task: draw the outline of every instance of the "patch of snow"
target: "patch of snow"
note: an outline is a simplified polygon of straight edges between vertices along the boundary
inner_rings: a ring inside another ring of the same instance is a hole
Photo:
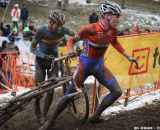
[[[148,104],[153,104],[155,100],[160,100],[160,90],[157,90],[155,91],[141,95],[142,96],[138,96],[130,101],[129,101],[127,106],[125,107],[123,103],[125,101],[123,100],[119,101],[121,102],[121,105],[113,106],[110,107],[105,110],[102,114],[103,117],[106,118],[104,117],[109,117],[118,113],[125,112],[123,111],[128,111],[143,107],[144,106],[147,104],[150,105]]]
[[[12,90],[11,92],[10,90],[9,92],[4,94],[0,94],[0,109],[2,109],[7,105],[9,100],[14,98],[15,97],[11,95]],[[17,96],[21,94],[30,90],[32,89],[28,88],[25,88],[21,86],[20,86],[17,88],[16,95]]]
[[[156,2],[160,2],[160,0],[152,0]]]
[[[99,5],[95,3],[90,2],[92,3],[86,3],[86,0],[69,0],[70,5],[71,4],[84,5]]]

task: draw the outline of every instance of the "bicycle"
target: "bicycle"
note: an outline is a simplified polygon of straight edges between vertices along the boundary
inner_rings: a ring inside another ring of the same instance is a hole
[[[73,80],[69,63],[69,61],[72,56],[68,55],[66,55],[59,58],[54,59],[53,62],[53,63],[57,62],[61,62],[61,71],[63,72],[61,76],[55,77],[54,76],[41,83],[38,84],[37,87],[19,95],[17,95],[12,99],[6,102],[3,102],[6,104],[0,110],[0,126],[2,125],[15,115],[17,113],[24,109],[24,108],[30,101],[36,97],[41,95],[47,92],[54,90],[54,89],[62,86],[63,88],[64,94],[70,82],[74,83],[73,82]],[[89,114],[89,101],[88,96],[86,92],[88,88],[87,87],[83,87],[82,92],[76,92],[68,96],[72,96],[73,98],[72,102],[68,104],[68,109],[71,114],[77,121],[81,123],[85,123],[88,118]],[[81,106],[79,106],[83,103],[78,103],[83,101],[85,105]],[[83,108],[83,110],[84,111],[79,111],[82,110],[77,108]]]
[[[68,95],[73,97],[71,102],[68,105],[68,109],[71,114],[75,120],[82,124],[86,122],[88,118],[89,114],[89,99],[87,93],[87,89],[88,91],[89,87],[86,87],[82,86],[82,92],[76,92],[72,94]],[[70,58],[74,57],[78,54],[77,53],[73,53],[73,55],[68,55],[62,56],[59,58],[57,58],[53,60],[52,67],[50,68],[54,68],[54,63],[56,63],[60,66],[58,66],[58,72],[56,73],[61,72],[61,75],[63,78],[66,74],[71,76],[72,75],[69,63]],[[74,84],[73,79],[70,80],[70,81],[63,84],[62,83],[63,89],[63,90],[64,95],[70,83]],[[56,75],[60,77],[60,75]],[[52,75],[51,77],[53,78]]]
[[[89,100],[87,92],[88,88],[89,89],[88,85],[87,87],[82,86],[82,91],[80,92],[76,92],[72,94],[67,95],[72,97],[72,101],[68,104],[68,109],[71,114],[75,120],[82,124],[86,122],[88,118],[89,114]],[[63,65],[63,67],[61,67],[63,71],[62,75],[63,73],[67,73],[71,75],[71,71],[68,61],[68,57],[73,57],[78,54],[76,53],[72,54],[74,55],[63,56],[60,58],[55,60],[54,62],[59,61],[62,61],[64,58],[65,62],[65,66],[64,66],[64,64],[60,64]],[[66,90],[68,87],[70,83],[74,84],[73,79],[70,81],[65,84],[64,84],[63,89],[64,95],[66,91]],[[65,70],[65,68],[66,66],[67,70]],[[63,62],[59,62],[61,63]]]

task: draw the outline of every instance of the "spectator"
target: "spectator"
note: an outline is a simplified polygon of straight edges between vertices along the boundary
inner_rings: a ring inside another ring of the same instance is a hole
[[[8,24],[4,26],[6,27],[3,26],[3,22],[0,22],[0,28],[2,32],[2,36],[5,36],[6,37],[10,34],[11,30],[10,25]]]
[[[0,47],[0,53],[3,53],[2,52],[6,47],[7,41],[5,40],[3,41],[2,42],[2,47]],[[3,55],[1,54],[0,55],[0,69],[2,66],[2,59]]]
[[[57,6],[59,10],[60,8],[61,10],[62,4],[62,0],[58,0]]]
[[[30,30],[28,26],[26,26],[25,28],[24,26],[23,33],[23,38],[29,38]]]
[[[149,29],[145,29],[144,31],[145,33],[149,33],[151,31]]]
[[[0,90],[5,90],[6,88],[2,84],[4,84],[3,76],[2,76],[3,75],[3,72],[2,72],[2,58],[3,58],[3,54],[0,54]],[[2,53],[2,52],[6,48],[7,41],[6,40],[2,41],[2,47],[0,47],[0,53]],[[1,83],[3,83],[1,84]]]
[[[61,4],[62,2],[61,9],[63,10],[67,10],[68,8],[68,4],[69,0],[62,0]]]
[[[22,39],[22,36],[21,38],[16,28],[15,27],[9,35],[8,34],[8,39],[12,42],[18,41],[18,40]]]
[[[3,84],[0,84],[0,89],[6,89],[5,85],[6,86],[7,86],[11,88],[12,88],[13,83],[12,76],[11,72],[9,68],[11,68],[10,64],[11,66],[12,64],[10,63],[14,61],[13,60],[10,56],[10,58],[8,58],[9,54],[11,56],[17,57],[19,56],[19,48],[12,42],[7,43],[7,41],[3,41],[2,43],[1,52],[3,53],[5,53],[1,55],[1,59],[0,74],[0,82]],[[18,51],[17,53],[8,54],[4,52],[10,52],[12,51]],[[8,64],[7,66],[5,65]],[[6,64],[3,64],[4,63]]]
[[[17,52],[11,55],[17,56],[15,57],[18,57],[20,53],[19,52],[19,50],[18,46],[14,44],[15,43],[11,41],[11,42],[6,43],[5,47],[2,52],[7,52],[18,51],[18,52]]]
[[[139,26],[137,23],[134,27],[134,33],[136,34],[140,33]]]
[[[21,14],[22,26],[22,31],[27,25],[27,24],[29,12],[24,3],[23,6],[21,10]]]
[[[93,9],[91,16],[90,14],[89,19],[89,23],[94,23],[98,22],[99,18],[98,16],[94,11]]]
[[[6,47],[7,41],[5,40],[2,41],[2,46],[0,48],[0,52],[2,52],[2,50]]]
[[[130,33],[129,28],[126,28],[123,32],[124,35],[130,35]]]
[[[35,35],[36,29],[32,20],[31,22],[30,20],[29,24],[30,36],[30,40],[32,40],[34,35]]]
[[[9,35],[8,34],[8,38],[11,42],[15,42],[16,38],[17,34],[18,36],[17,29],[15,27]]]
[[[19,10],[19,5],[17,4],[15,4],[13,10],[12,8],[11,14],[13,25],[13,27],[18,29],[18,23],[21,13],[20,8]]]
[[[33,21],[30,21],[29,24],[29,26],[28,26],[30,30],[34,32],[35,34],[36,31]]]
[[[122,31],[118,31],[118,36],[120,36],[124,35],[124,32]]]
[[[26,26],[23,30],[23,38],[28,39],[31,41],[33,38],[35,34],[36,30],[32,21],[30,21],[29,26]]]

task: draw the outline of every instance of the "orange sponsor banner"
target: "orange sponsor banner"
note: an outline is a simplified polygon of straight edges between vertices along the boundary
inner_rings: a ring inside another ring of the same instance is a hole
[[[139,67],[137,68],[135,64],[134,63],[130,63],[126,58],[119,53],[111,46],[108,49],[108,50],[105,55],[105,64],[111,71],[116,77],[122,89],[138,87],[141,85],[145,85],[145,84],[154,82],[160,80],[160,33],[147,33],[149,34],[131,35],[132,36],[119,37],[118,40],[125,49],[130,55],[138,60]]]
[[[131,64],[129,61],[110,45],[104,57],[105,61],[105,64],[115,76],[117,79],[122,89],[138,87],[145,84],[154,82],[160,80],[160,33],[147,33],[145,34],[134,35],[124,36],[118,37],[118,40],[125,49],[130,55],[138,60],[139,68],[137,68],[135,64]],[[64,46],[59,48],[59,49],[60,54],[64,54],[63,55],[68,53],[66,46]],[[75,58],[71,60],[71,65],[72,67],[76,67],[78,62],[78,58]]]

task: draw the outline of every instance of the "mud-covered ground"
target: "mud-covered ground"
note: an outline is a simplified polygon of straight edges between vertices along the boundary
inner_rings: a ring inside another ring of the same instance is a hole
[[[59,116],[56,122],[53,127],[48,130],[160,130],[160,101],[156,100],[150,105],[146,104],[144,107],[129,111],[128,111],[111,116],[107,121],[102,123],[96,124],[92,124],[86,123],[84,124],[80,124],[75,121],[67,110],[67,109]],[[33,110],[33,101],[31,101],[25,108],[24,110],[20,112],[16,115],[0,128],[0,130],[37,130],[40,126],[40,124],[36,122]],[[55,101],[57,102],[58,98],[59,100],[60,95],[54,97],[54,100],[50,110],[48,116],[50,115],[51,111],[53,111],[55,105]]]

